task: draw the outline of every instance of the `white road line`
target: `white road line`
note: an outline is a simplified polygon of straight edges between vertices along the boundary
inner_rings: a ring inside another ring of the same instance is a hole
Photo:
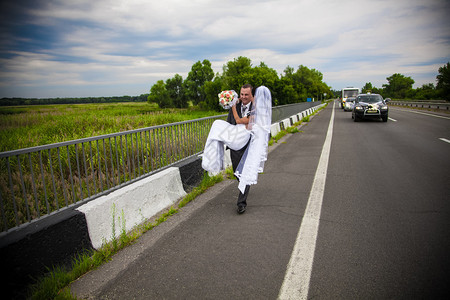
[[[392,121],[396,122],[398,121],[389,117],[387,118]]]
[[[438,138],[441,140],[445,142],[450,143],[450,140],[443,138]]]
[[[321,154],[305,212],[296,240],[286,272],[284,280],[278,296],[279,300],[290,299],[307,299],[314,257],[316,242],[318,233],[321,210],[325,185],[332,138],[334,119],[335,103],[333,103],[333,109],[326,137]]]

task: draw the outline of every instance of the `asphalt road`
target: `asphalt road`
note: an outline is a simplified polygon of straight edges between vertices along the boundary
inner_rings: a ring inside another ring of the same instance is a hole
[[[236,214],[237,183],[229,180],[216,185],[166,222],[141,237],[137,243],[120,252],[107,264],[81,278],[70,287],[79,298],[102,299],[277,299],[287,274],[300,273],[289,268],[300,231],[312,188],[316,184],[317,171],[327,133],[331,131],[331,144],[323,189],[320,197],[321,205],[315,242],[304,246],[313,252],[312,265],[307,276],[307,298],[328,299],[436,299],[450,295],[447,276],[450,270],[450,142],[450,114],[439,117],[391,108],[389,122],[369,121],[354,123],[350,114],[331,104],[300,128],[301,132],[290,136],[271,147],[264,173],[260,175],[258,184],[250,189],[247,212],[241,215]],[[291,280],[292,289],[306,284]],[[282,298],[295,297],[288,293],[282,293]],[[329,126],[332,115],[334,122]]]

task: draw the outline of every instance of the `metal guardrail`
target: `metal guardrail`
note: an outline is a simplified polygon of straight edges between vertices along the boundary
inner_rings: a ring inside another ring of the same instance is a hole
[[[321,104],[323,102],[319,101],[314,101],[316,102],[304,102],[284,105],[273,107],[272,112],[272,123],[275,123],[287,118],[288,118],[302,111],[307,110],[307,109]]]
[[[429,101],[425,100],[409,101],[394,101],[394,100],[389,102],[389,104],[394,105],[409,107],[421,108],[438,109],[446,110],[450,110],[450,103],[448,103],[440,101]]]
[[[225,119],[225,115],[210,117],[99,136],[0,153],[0,211],[1,233],[53,214],[63,209],[80,205],[155,173],[176,163],[202,152],[211,126],[215,119]],[[274,107],[272,113],[272,123],[276,122],[322,102],[305,102]]]
[[[157,126],[65,142],[5,152],[0,153],[0,213],[1,231],[5,231],[51,214],[62,209],[86,202],[150,175],[179,161],[201,153],[211,126],[214,120],[227,116],[223,115]]]

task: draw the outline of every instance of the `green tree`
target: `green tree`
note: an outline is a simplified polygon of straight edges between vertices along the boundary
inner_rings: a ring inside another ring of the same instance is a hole
[[[251,83],[255,88],[263,85],[267,87],[271,92],[273,102],[278,97],[276,88],[280,79],[279,78],[277,72],[273,69],[268,67],[265,63],[261,62],[259,66],[252,68],[252,74],[253,74]]]
[[[282,75],[280,79],[281,85],[280,83],[279,90],[280,98],[277,104],[281,105],[298,102],[302,97],[298,95],[304,93],[304,87],[295,71],[296,70],[288,65],[284,70]]]
[[[445,99],[450,102],[450,62],[447,63],[447,64],[439,68],[438,73],[439,71],[439,73],[436,78],[437,80],[437,84],[436,88],[441,98]]]
[[[204,102],[206,98],[204,87],[205,82],[210,81],[214,78],[214,72],[212,69],[210,61],[205,59],[203,62],[197,61],[192,67],[185,81],[186,93],[187,97],[191,99],[195,105],[199,104],[200,102]]]
[[[138,101],[141,102],[145,102],[148,98],[149,94],[141,94],[138,98],[137,102]]]
[[[252,71],[251,60],[248,58],[240,56],[232,61],[227,62],[227,64],[223,66],[223,73],[222,77],[224,86],[222,87],[225,89],[232,89],[239,92],[240,87],[244,84],[249,83],[253,85],[253,76]]]
[[[365,93],[372,92],[374,88],[371,82],[369,82],[365,84],[361,90],[362,93]]]
[[[415,99],[425,100],[436,99],[437,97],[437,93],[436,88],[435,88],[433,83],[428,83],[430,84],[423,84],[421,88],[417,88],[415,92]]]
[[[396,73],[391,76],[386,78],[389,84],[383,84],[384,92],[385,97],[400,99],[406,99],[408,94],[411,95],[412,87],[415,81],[411,77],[407,77],[398,73]]]
[[[334,98],[338,98],[342,96],[341,95],[342,91],[340,90],[331,90],[331,92],[330,97]]]
[[[220,111],[223,109],[218,105],[218,100],[217,96],[221,90],[232,89],[239,93],[241,85],[249,83],[256,87],[263,85],[268,87],[271,91],[272,95],[273,105],[278,105],[301,102],[310,97],[312,98],[321,99],[333,97],[334,93],[328,85],[323,80],[323,74],[317,70],[308,68],[300,64],[296,72],[294,68],[287,66],[280,78],[274,69],[270,68],[262,61],[258,66],[252,67],[251,59],[241,56],[231,61],[227,62],[223,67],[223,71],[222,75],[213,73],[210,62],[206,60],[196,62],[192,67],[185,81],[181,85],[182,77],[177,74],[166,82],[160,81],[152,87],[151,92],[148,99],[157,103],[162,107],[167,107],[172,106],[179,107],[183,107],[188,100],[192,100],[193,104],[208,109]]]
[[[166,89],[171,100],[172,105],[177,108],[186,108],[187,106],[187,100],[185,92],[185,85],[184,85],[182,76],[178,74],[175,74],[175,76],[166,80]]]
[[[152,86],[150,90],[150,95],[148,96],[148,100],[149,102],[153,102],[158,104],[160,108],[167,108],[172,106],[171,99],[167,90],[165,84],[163,80],[158,80],[157,83]]]
[[[297,91],[298,97],[295,102],[299,102],[306,101],[306,98],[311,97],[311,98],[318,94],[315,88],[315,82],[316,78],[314,78],[315,74],[308,68],[306,66],[300,65],[297,70],[293,75],[293,88]]]
[[[259,66],[252,68],[253,78],[252,85],[256,87],[264,85],[270,89],[273,89],[279,79],[277,72],[273,69],[268,67],[264,62],[261,62]]]
[[[206,97],[205,104],[204,102],[205,107],[204,108],[217,111],[222,111],[226,113],[223,108],[219,105],[218,98],[218,94],[222,91],[223,87],[223,84],[222,79],[220,76],[216,76],[213,81],[211,81],[205,82],[204,89]]]
[[[283,85],[283,88],[281,92],[282,98],[285,101],[283,101],[279,104],[286,104],[295,103],[296,99],[298,99],[298,95],[296,91],[292,85],[286,84],[288,85]]]
[[[383,91],[380,89],[374,86],[373,86],[371,82],[367,82],[363,87],[361,91],[363,93],[370,93],[368,92],[375,94],[382,94]]]
[[[324,94],[332,95],[331,89],[323,81],[323,77],[322,73],[317,70],[307,68],[306,66],[300,65],[295,73],[292,67],[287,67],[284,71],[284,75],[282,78],[286,86],[287,85],[291,85],[295,92],[295,94],[289,91],[289,97],[295,96],[295,99],[290,98],[282,102],[286,103],[290,103],[301,102],[306,101],[307,98],[311,98],[322,99]],[[286,89],[284,93],[286,93]]]

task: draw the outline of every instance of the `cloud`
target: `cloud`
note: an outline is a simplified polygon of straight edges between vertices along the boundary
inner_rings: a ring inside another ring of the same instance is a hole
[[[450,27],[447,15],[450,3],[444,0],[410,0],[392,1],[384,0],[338,1],[334,0],[226,1],[205,0],[127,1],[109,0],[87,1],[34,1],[18,0],[12,3],[1,4],[0,38],[4,41],[0,46],[0,97],[37,97],[103,96],[146,93],[157,80],[171,78],[177,73],[185,77],[194,63],[206,59],[210,60],[215,72],[221,72],[224,63],[240,56],[247,56],[255,66],[262,62],[281,73],[287,66],[296,67],[304,65],[322,72],[326,83],[336,90],[349,85],[362,87],[368,81],[379,87],[395,72],[414,78],[417,86],[435,81],[438,68],[450,60]]]

